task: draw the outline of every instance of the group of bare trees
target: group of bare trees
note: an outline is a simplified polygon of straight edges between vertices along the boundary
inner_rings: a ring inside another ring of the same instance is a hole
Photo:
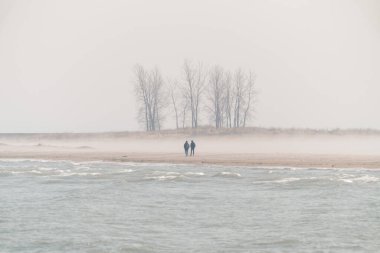
[[[135,73],[137,81],[136,84],[136,94],[139,102],[139,108],[138,117],[139,121],[143,123],[147,131],[153,131],[161,129],[162,113],[162,109],[166,106],[163,102],[164,96],[163,84],[164,84],[162,76],[157,68],[151,71],[146,71],[142,66],[138,65],[135,68]]]
[[[194,64],[189,61],[185,61],[183,66],[180,80],[175,80],[164,82],[161,74],[157,68],[150,71],[139,65],[135,66],[135,87],[139,108],[138,119],[144,126],[147,131],[161,130],[161,126],[167,107],[174,116],[176,128],[184,128],[188,126],[196,129],[199,125],[201,112],[207,112],[201,116],[208,116],[210,120],[216,128],[220,128],[245,127],[253,112],[253,104],[255,97],[254,75],[251,71],[247,73],[239,69],[233,72],[227,71],[221,67],[215,66],[208,70],[201,64]],[[167,83],[167,87],[164,87],[164,83]]]

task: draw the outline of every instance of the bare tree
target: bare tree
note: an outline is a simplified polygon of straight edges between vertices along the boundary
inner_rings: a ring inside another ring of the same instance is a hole
[[[149,105],[148,99],[149,101],[148,94],[148,74],[145,70],[141,65],[136,65],[134,69],[134,70],[136,77],[135,88],[135,92],[137,96],[137,100],[139,104],[139,108],[138,117],[139,122],[143,122],[147,131],[151,130],[150,129],[149,117],[148,116]]]
[[[209,109],[210,107],[211,115],[217,129],[223,127],[224,113],[224,108],[225,90],[224,73],[223,69],[218,66],[214,66],[211,70],[209,74],[208,97],[210,104]]]
[[[175,116],[176,129],[179,129],[179,121],[178,102],[179,98],[178,91],[178,85],[177,81],[169,82],[171,81],[167,82],[170,83],[169,90],[169,91],[171,102]]]
[[[187,90],[181,89],[184,88],[180,86],[177,80],[173,80],[175,81],[168,81],[169,84],[170,82],[169,89],[169,94],[173,111],[174,112],[176,128],[179,129],[180,127],[185,128],[186,126],[186,122],[188,119],[188,115],[187,113],[189,109],[189,100],[186,91]]]
[[[161,126],[163,118],[163,114],[162,112],[164,108],[166,105],[164,98],[164,94],[163,85],[164,84],[162,76],[160,72],[157,68],[156,68],[151,71],[150,78],[150,82],[152,93],[152,97],[153,105],[152,109],[153,113],[152,114],[153,116],[151,120],[152,124],[152,130],[161,130]]]
[[[233,85],[234,91],[234,110],[233,108],[234,116],[234,127],[240,127],[241,123],[241,115],[243,99],[244,89],[244,83],[245,79],[244,74],[241,69],[237,69],[239,70],[235,71],[234,78],[234,87]]]
[[[182,128],[185,128],[186,127],[187,113],[187,112],[189,108],[189,101],[185,96],[184,99],[182,101],[182,105],[181,109],[182,108],[181,112],[182,120]]]
[[[163,80],[161,74],[157,68],[149,72],[140,65],[136,65],[134,70],[136,78],[135,87],[135,91],[137,96],[137,100],[139,104],[139,111],[138,118],[140,122],[144,124],[146,131],[153,131],[161,129],[161,123],[163,118],[162,111],[165,105],[163,97]]]
[[[232,127],[232,114],[233,104],[234,98],[233,100],[233,95],[232,78],[230,72],[226,72],[224,76],[224,84],[225,94],[223,102],[224,104],[223,109],[224,107],[225,121],[225,127],[230,128]]]
[[[247,76],[246,81],[244,96],[244,103],[245,107],[243,117],[243,127],[247,126],[246,125],[247,120],[248,120],[252,113],[252,104],[254,101],[254,96],[255,92],[254,87],[254,81],[255,77],[253,73],[251,72],[249,72]]]
[[[202,63],[195,66],[189,61],[185,61],[183,66],[184,82],[183,89],[186,99],[188,99],[191,113],[192,128],[198,128],[199,113],[201,98],[202,93],[205,85],[206,75]]]
[[[136,80],[135,85],[135,89],[139,106],[138,120],[142,123],[147,131],[153,131],[161,129],[164,117],[165,107],[171,104],[174,113],[176,128],[185,128],[191,121],[191,127],[196,129],[199,125],[200,110],[204,98],[208,99],[205,105],[209,110],[211,118],[216,128],[229,127],[245,127],[252,115],[255,97],[254,76],[252,72],[247,73],[239,69],[234,72],[225,71],[222,67],[214,66],[207,74],[201,64],[193,64],[189,61],[185,61],[182,69],[183,81],[179,82],[175,81],[171,82],[168,89],[164,90],[164,83],[160,71],[156,68],[152,70],[147,70],[140,65],[137,65],[134,70]],[[208,86],[206,90],[206,78]]]
[[[254,94],[254,76],[251,71],[247,76],[241,69],[237,69],[239,70],[235,71],[233,83],[233,101],[234,99],[233,117],[234,127],[245,127],[248,119],[252,113],[252,104],[254,100],[253,98]]]

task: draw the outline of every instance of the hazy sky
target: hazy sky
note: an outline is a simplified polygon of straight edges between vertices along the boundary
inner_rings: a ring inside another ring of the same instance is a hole
[[[280,127],[345,128],[380,128],[380,1],[376,0],[200,0],[183,1],[177,0],[126,0],[122,1],[70,0],[0,0],[0,132],[46,132],[135,130],[139,128],[136,122],[136,104],[134,99],[132,67],[137,63],[150,67],[157,65],[165,76],[178,77],[185,58],[203,62],[207,65],[218,64],[230,69],[240,67],[254,70],[257,77],[257,88],[259,92],[255,115],[251,125]],[[168,123],[165,127],[174,127]]]

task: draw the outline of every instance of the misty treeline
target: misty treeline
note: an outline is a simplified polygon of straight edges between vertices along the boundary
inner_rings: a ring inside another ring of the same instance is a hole
[[[158,68],[151,69],[147,69],[140,65],[136,65],[134,69],[135,81],[135,89],[138,105],[138,119],[147,131],[153,131],[162,129],[162,123],[167,116],[173,117],[177,129],[189,127],[195,128],[199,127],[201,118],[205,118],[217,128],[237,128],[246,126],[253,113],[253,104],[255,97],[254,74],[251,72],[246,72],[240,69],[233,71],[226,70],[219,66],[216,66],[206,69],[202,63],[195,64],[186,60],[181,68],[180,79],[164,79]]]

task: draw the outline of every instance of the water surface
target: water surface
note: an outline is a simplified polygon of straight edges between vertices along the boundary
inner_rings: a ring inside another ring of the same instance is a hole
[[[317,169],[263,168],[154,164],[130,164],[98,162],[77,163],[65,161],[1,160],[0,165],[0,252],[380,252],[380,171],[356,169]]]

